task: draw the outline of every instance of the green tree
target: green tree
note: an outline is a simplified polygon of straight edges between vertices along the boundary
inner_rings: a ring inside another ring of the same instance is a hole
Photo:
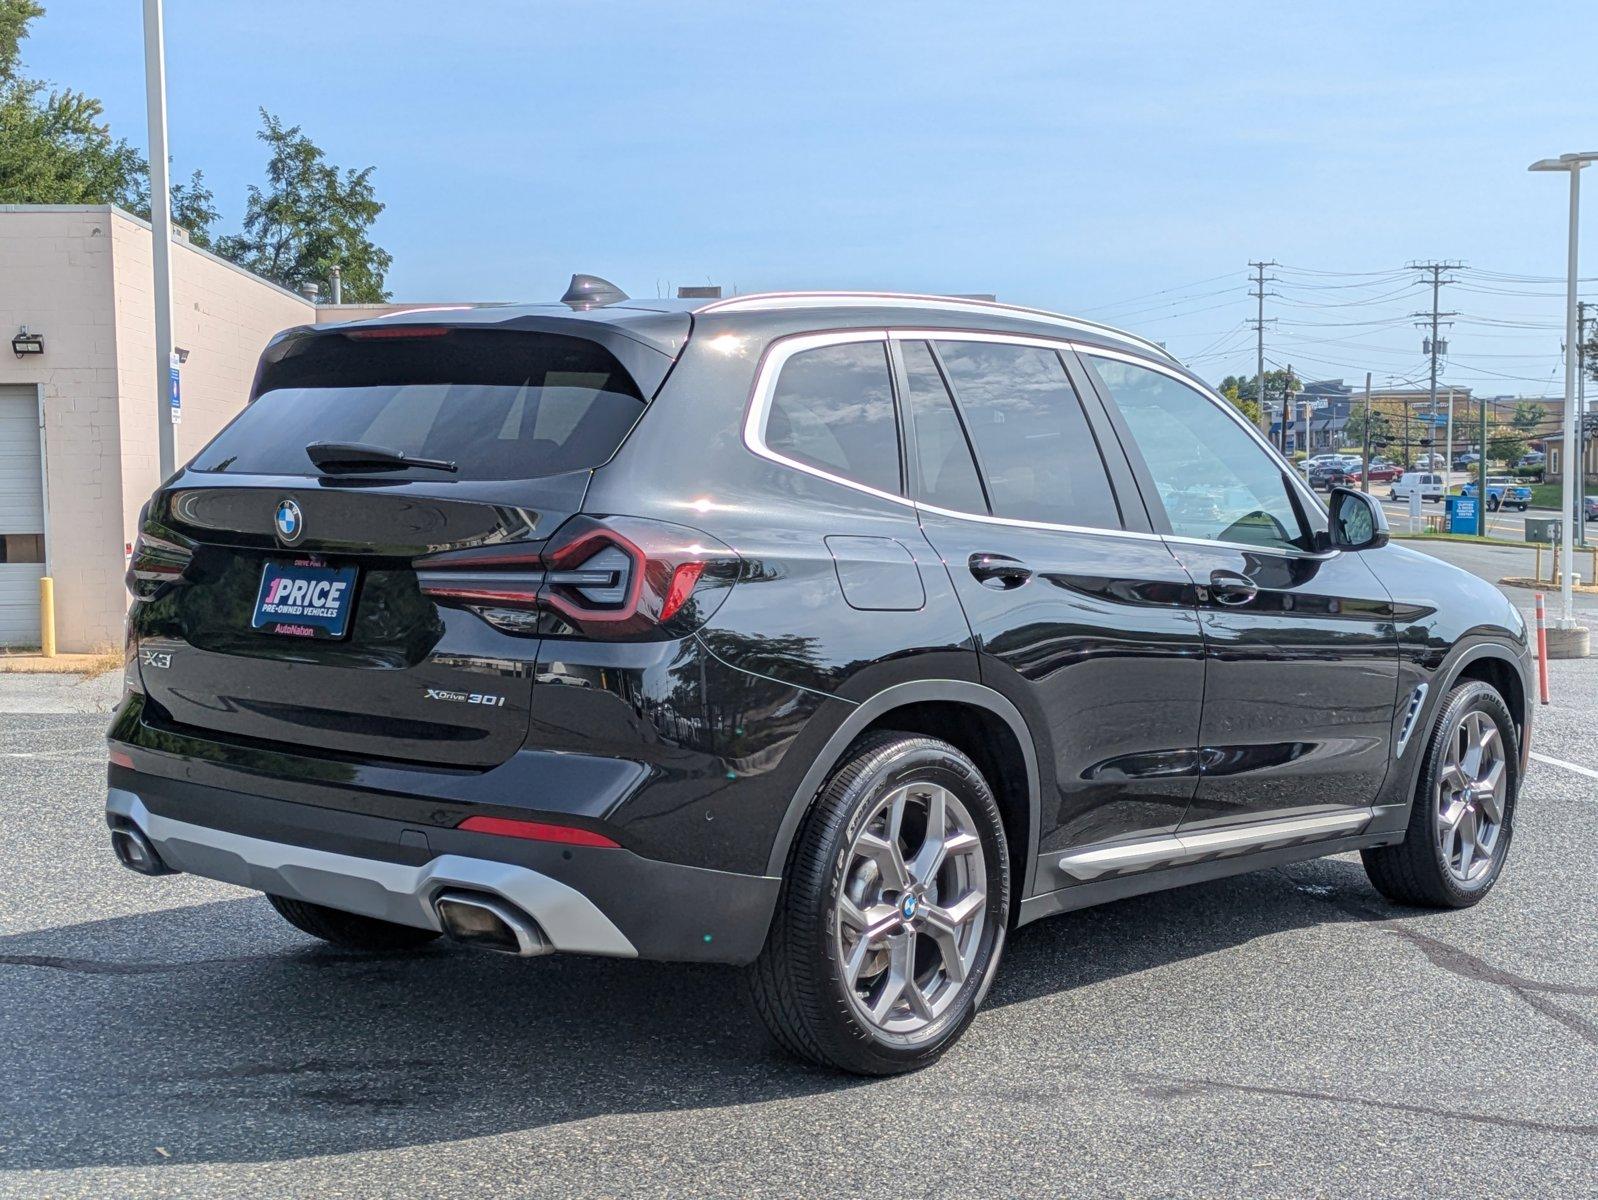
[[[1516,402],[1509,422],[1510,426],[1524,438],[1536,437],[1546,414],[1543,406],[1533,401],[1521,400]]]
[[[212,248],[214,237],[213,227],[220,216],[214,205],[214,195],[205,183],[203,173],[195,169],[188,183],[175,183],[171,185],[170,207],[172,223],[185,229],[192,244],[205,248]],[[146,176],[136,193],[128,198],[124,206],[147,220],[151,213]]]
[[[147,169],[143,157],[124,141],[113,137],[103,119],[103,107],[97,99],[69,90],[52,90],[45,82],[28,78],[21,73],[20,46],[30,24],[45,12],[38,0],[0,0],[0,203],[136,205]]]
[[[1365,441],[1367,414],[1365,406],[1361,403],[1354,405],[1345,424],[1345,436],[1351,447],[1362,447]],[[1370,441],[1374,449],[1392,441],[1393,433],[1390,419],[1382,410],[1372,408],[1369,413]]]
[[[376,199],[371,180],[375,168],[342,171],[326,161],[324,153],[296,126],[288,126],[262,108],[263,127],[258,137],[270,147],[266,189],[250,185],[243,233],[219,238],[216,251],[249,270],[296,291],[309,282],[324,286],[334,266],[340,266],[345,300],[373,302],[390,298],[383,282],[392,257],[370,240],[369,230],[385,206]]]
[[[1240,394],[1239,388],[1236,377],[1228,377],[1223,383],[1220,389],[1221,394],[1244,414],[1251,423],[1259,425],[1260,413],[1258,402],[1252,399],[1244,399]]]
[[[1298,376],[1283,369],[1266,371],[1265,376],[1265,390],[1267,403],[1280,406],[1284,389],[1289,389],[1288,395],[1297,395],[1303,389],[1303,382]],[[1219,389],[1224,393],[1230,388],[1234,390],[1239,401],[1258,401],[1257,378],[1253,375],[1241,376],[1226,376]]]
[[[1512,465],[1526,454],[1527,446],[1526,437],[1513,425],[1501,425],[1494,428],[1489,435],[1487,457],[1492,460],[1502,460]]]

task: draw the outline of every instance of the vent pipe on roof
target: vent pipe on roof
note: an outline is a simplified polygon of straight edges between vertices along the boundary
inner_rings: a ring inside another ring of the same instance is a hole
[[[615,285],[598,276],[583,274],[574,274],[561,302],[578,311],[604,306],[628,300],[628,295]]]

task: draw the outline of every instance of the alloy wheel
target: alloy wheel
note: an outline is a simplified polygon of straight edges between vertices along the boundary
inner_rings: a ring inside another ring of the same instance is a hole
[[[885,796],[862,826],[849,851],[836,910],[834,933],[850,1004],[863,1023],[895,1036],[913,1035],[935,1021],[954,1003],[971,971],[981,945],[987,910],[987,871],[980,837],[968,810],[950,790],[936,784],[919,782],[899,787]]]
[[[1507,766],[1503,739],[1495,722],[1484,711],[1468,711],[1459,721],[1445,748],[1435,792],[1436,834],[1443,859],[1455,880],[1468,885],[1478,882],[1491,870],[1494,853],[1502,833],[1507,782]]]

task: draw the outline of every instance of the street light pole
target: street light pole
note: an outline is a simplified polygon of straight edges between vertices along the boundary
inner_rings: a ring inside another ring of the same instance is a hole
[[[1562,629],[1576,629],[1573,596],[1573,523],[1571,514],[1575,511],[1577,464],[1572,461],[1572,450],[1579,454],[1576,404],[1577,338],[1578,240],[1580,183],[1580,171],[1590,162],[1598,161],[1598,152],[1563,154],[1558,159],[1542,159],[1530,165],[1530,171],[1566,171],[1569,175],[1569,193],[1564,421],[1562,486],[1561,559],[1563,566],[1561,582],[1561,612],[1554,625]]]
[[[171,409],[172,359],[174,347],[171,272],[171,218],[169,166],[168,157],[163,18],[161,0],[143,0],[149,152],[149,162],[156,343],[156,411],[160,481],[166,481],[176,468],[176,430]]]

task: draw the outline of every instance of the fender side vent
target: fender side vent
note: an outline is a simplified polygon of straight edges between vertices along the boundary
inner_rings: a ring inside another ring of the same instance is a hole
[[[1413,732],[1427,692],[1429,684],[1420,684],[1413,692],[1401,727],[1395,750],[1395,758],[1402,757]]]

